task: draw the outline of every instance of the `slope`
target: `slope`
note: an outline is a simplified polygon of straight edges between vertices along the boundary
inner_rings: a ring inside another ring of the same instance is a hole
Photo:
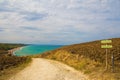
[[[97,80],[109,80],[111,77],[111,80],[120,80],[120,68],[119,70],[120,64],[120,38],[113,38],[111,39],[112,41],[111,45],[113,45],[113,48],[109,49],[108,50],[108,69],[106,72],[105,67],[105,56],[106,58],[105,53],[106,55],[105,49],[102,49],[101,46],[101,40],[95,41],[84,43],[71,45],[65,46],[61,48],[51,51],[45,53],[41,55],[36,56],[39,57],[51,59],[60,61],[69,65],[77,69],[82,71],[86,74],[90,75],[90,78]],[[115,68],[114,66],[115,70],[115,73],[112,73],[111,70],[112,69],[111,56],[113,54],[114,54],[114,58]],[[100,74],[97,74],[98,73]]]

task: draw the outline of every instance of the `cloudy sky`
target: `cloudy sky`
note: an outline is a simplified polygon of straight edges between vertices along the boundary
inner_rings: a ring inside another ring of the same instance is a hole
[[[101,39],[117,37],[120,37],[120,0],[0,0],[0,42],[15,43],[22,43],[43,44],[71,44],[84,42]]]

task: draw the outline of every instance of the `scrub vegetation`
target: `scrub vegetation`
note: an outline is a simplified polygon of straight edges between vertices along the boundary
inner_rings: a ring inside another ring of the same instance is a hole
[[[7,44],[3,43],[5,44],[1,43],[0,46],[0,80],[5,80],[10,77],[10,76],[18,71],[20,71],[18,70],[24,68],[24,66],[28,64],[31,60],[31,58],[29,57],[20,57],[14,56],[10,54],[8,54],[8,50],[14,49],[15,48],[25,46],[22,44]]]
[[[78,44],[71,45],[65,46],[61,48],[51,51],[45,53],[40,55],[37,55],[37,57],[39,57],[51,59],[60,61],[69,65],[75,68],[76,69],[81,71],[90,76],[90,79],[97,80],[120,80],[120,38],[115,38],[111,39],[112,41],[111,45],[113,45],[113,48],[109,49],[108,50],[108,67],[107,71],[105,68],[106,57],[105,53],[106,55],[105,49],[102,49],[101,46],[101,40],[90,42]],[[111,57],[113,53],[114,55],[114,72],[112,72],[112,66]]]

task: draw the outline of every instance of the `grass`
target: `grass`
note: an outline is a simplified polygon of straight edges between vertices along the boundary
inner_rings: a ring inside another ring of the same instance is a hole
[[[4,43],[0,43],[0,50],[6,51],[14,48],[25,46],[24,44],[14,44]]]
[[[46,52],[43,54],[37,55],[31,57],[40,57],[55,60],[60,61],[73,67],[78,70],[82,71],[84,74],[88,75],[91,80],[120,80],[120,38],[115,38],[110,40],[112,40],[112,42],[113,48],[108,50],[108,70],[105,70],[105,49],[101,49],[101,45],[100,40],[91,42],[84,43],[71,45],[62,47],[62,48],[57,49],[52,51]],[[9,57],[9,59],[7,54],[7,59],[5,54],[7,53],[6,50],[11,49],[14,47],[14,48],[17,47],[13,45],[8,47],[6,44],[7,49],[3,44],[4,47],[0,49],[0,55],[4,55],[3,59],[0,57],[1,60],[0,65],[2,64],[2,70],[0,72],[0,80],[5,80],[15,73],[18,72],[26,66],[21,66],[25,64],[28,65],[25,62],[28,60],[26,59],[31,59],[30,57],[28,58],[21,58],[20,60],[20,57],[15,59],[15,57]],[[111,56],[112,52],[114,55],[115,61],[115,71],[113,74],[111,71]],[[20,66],[22,67],[17,67]],[[6,66],[7,64],[7,68]],[[29,60],[28,61],[29,63]]]
[[[29,60],[23,63],[24,64],[20,64],[18,65],[13,67],[13,66],[10,67],[1,71],[0,72],[0,80],[8,80],[9,78],[17,73],[22,70],[30,64],[31,60],[30,58]]]
[[[7,57],[3,56],[1,60],[1,58],[0,56],[1,61],[0,59],[0,65],[1,65],[0,69],[1,67],[0,72],[0,80],[5,80],[9,79],[9,78],[17,73],[21,70],[25,68],[27,65],[28,67],[28,65],[31,61],[31,57],[23,57],[9,56],[5,56]]]
[[[63,47],[55,50],[44,53],[45,54],[38,55],[35,57],[39,57],[51,59],[63,62],[64,63],[75,68],[76,69],[81,71],[85,74],[88,75],[91,80],[120,80],[120,38],[113,38],[112,40],[111,38],[113,47],[112,49],[108,49],[108,70],[105,70],[105,49],[101,49],[101,44],[100,42],[101,40],[90,42],[85,43],[77,44],[66,46]],[[115,65],[115,73],[112,73],[111,70],[111,56],[113,52],[114,56],[115,60],[114,59]]]
[[[16,75],[14,74],[18,72],[27,66],[31,61],[31,57],[20,57],[8,55],[8,50],[13,49],[15,48],[25,46],[22,44],[7,44],[3,43],[5,44],[1,43],[0,46],[0,80],[6,80],[10,78],[11,76]]]

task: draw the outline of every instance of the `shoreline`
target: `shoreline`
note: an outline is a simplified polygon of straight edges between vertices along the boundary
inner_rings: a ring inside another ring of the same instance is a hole
[[[24,47],[16,47],[18,48],[14,48],[10,50],[8,50],[8,54],[14,56],[15,55],[15,51],[20,50]]]

